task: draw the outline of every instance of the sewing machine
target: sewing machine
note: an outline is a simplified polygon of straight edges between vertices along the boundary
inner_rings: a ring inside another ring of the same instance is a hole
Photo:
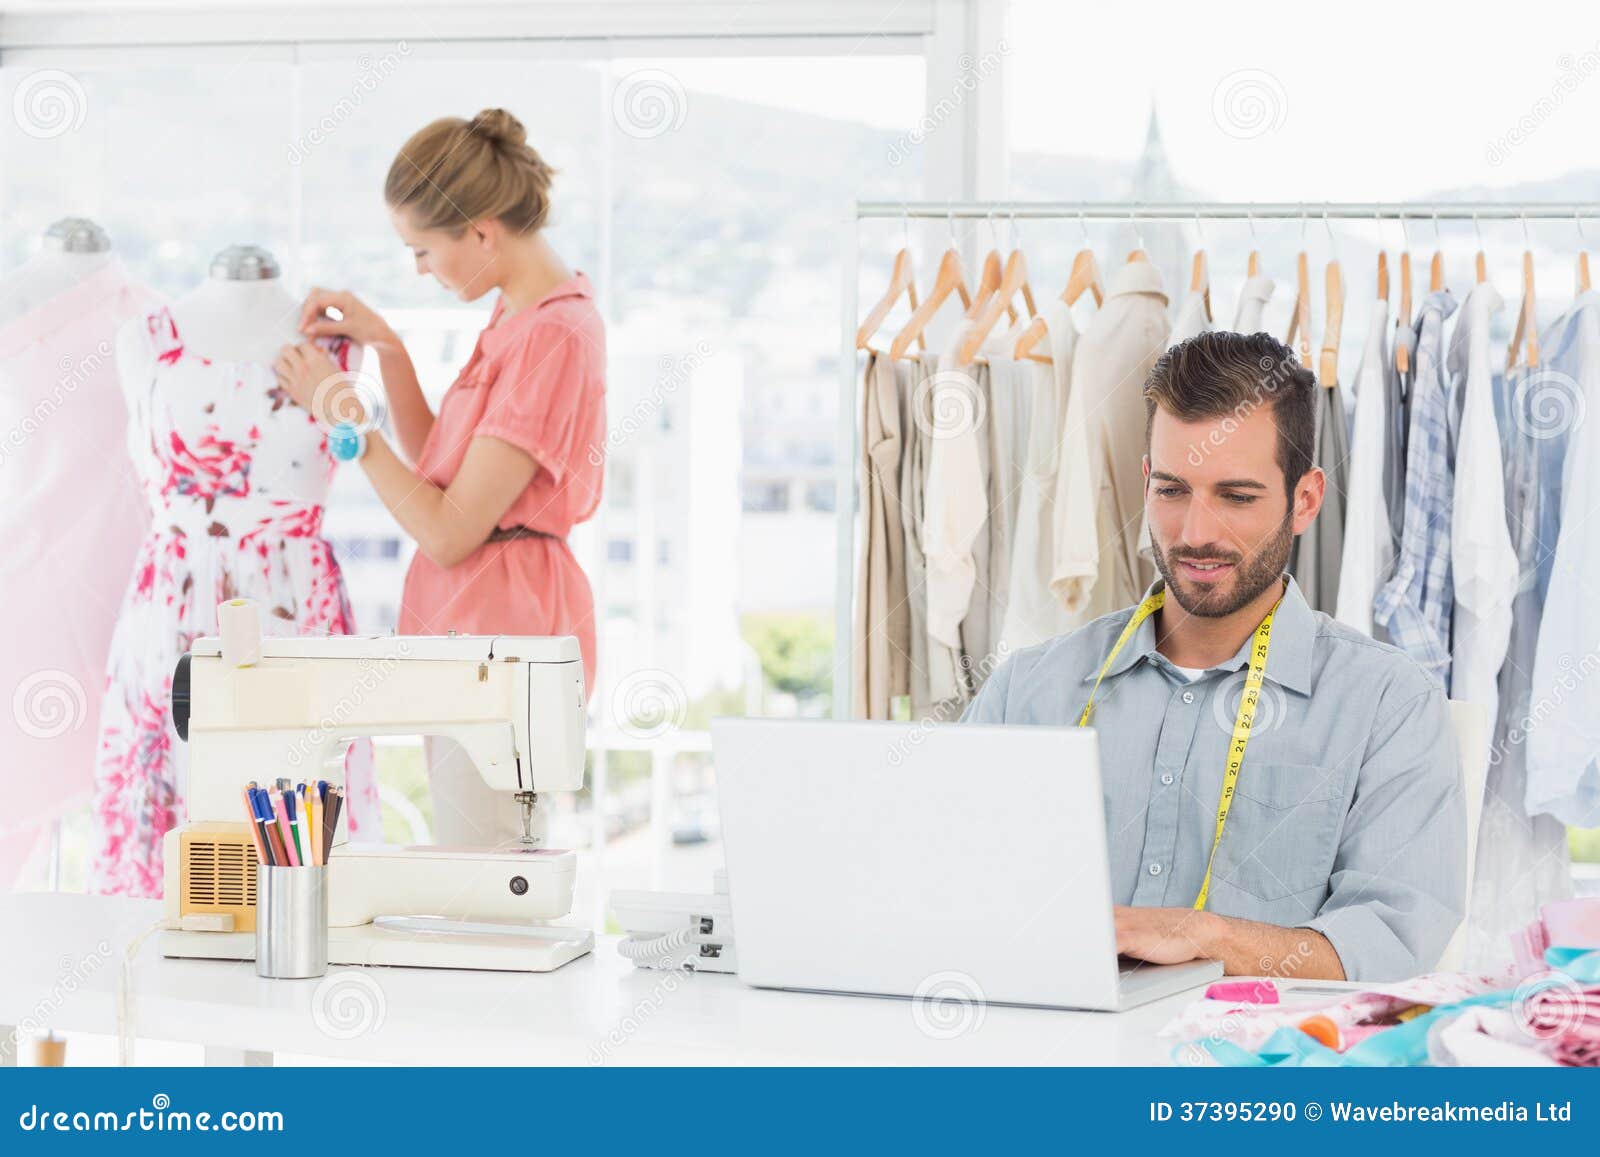
[[[545,848],[539,794],[582,789],[585,752],[584,681],[577,639],[507,636],[262,638],[257,628],[240,637],[225,620],[221,637],[198,638],[175,672],[172,691],[174,725],[189,745],[186,823],[165,835],[165,905],[170,927],[161,934],[164,956],[253,959],[256,858],[241,793],[247,781],[344,781],[344,754],[357,738],[396,734],[445,736],[460,743],[489,787],[512,794],[522,805],[522,836],[499,847],[401,847],[348,841],[347,809],[340,816],[328,867],[330,963],[548,971],[590,950],[593,937],[587,930],[548,924],[570,912],[576,867],[574,852]]]

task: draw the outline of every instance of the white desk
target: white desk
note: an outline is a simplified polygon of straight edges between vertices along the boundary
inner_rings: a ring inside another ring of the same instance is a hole
[[[1162,1024],[1197,993],[1180,994],[1127,1013],[1081,1013],[994,1007],[969,1012],[965,1030],[943,1039],[924,1031],[911,1001],[755,990],[730,975],[641,972],[617,955],[614,938],[599,938],[595,952],[548,975],[390,968],[334,969],[322,980],[270,981],[256,977],[251,963],[163,959],[155,935],[142,947],[132,976],[135,1036],[205,1045],[209,1062],[267,1062],[273,1052],[386,1063],[443,1064],[727,1064],[1091,1065],[1168,1063],[1173,1042],[1154,1035]],[[0,1026],[29,1025],[66,1032],[117,1033],[116,983],[126,945],[161,916],[159,902],[64,894],[0,895]],[[0,1048],[9,1044],[12,1030],[0,1027]]]

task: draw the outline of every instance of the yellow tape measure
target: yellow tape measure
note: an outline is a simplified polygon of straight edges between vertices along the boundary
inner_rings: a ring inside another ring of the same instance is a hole
[[[1197,910],[1205,908],[1208,897],[1214,859],[1223,834],[1257,710],[1270,643],[1272,621],[1279,604],[1275,604],[1255,630],[1244,690],[1234,723],[1225,768],[1224,782],[1217,809],[1214,835],[1201,888],[1193,906]],[[1157,590],[1137,607],[1104,661],[1078,723],[1080,727],[1089,725],[1098,688],[1113,661],[1144,620],[1165,604],[1165,590]]]

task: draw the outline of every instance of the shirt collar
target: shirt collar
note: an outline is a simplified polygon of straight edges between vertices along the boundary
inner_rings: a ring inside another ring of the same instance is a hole
[[[1167,301],[1159,269],[1149,260],[1126,261],[1111,277],[1107,291],[1107,299],[1125,294],[1142,293],[1156,295]]]
[[[1314,641],[1317,627],[1315,613],[1308,605],[1294,578],[1289,576],[1285,593],[1275,615],[1264,678],[1303,695],[1311,691]],[[1109,679],[1129,669],[1142,660],[1172,665],[1156,648],[1155,617],[1147,616],[1105,672],[1105,678]],[[1214,666],[1215,670],[1237,671],[1247,666],[1253,642],[1253,632],[1231,658]],[[1145,598],[1164,587],[1164,581],[1159,579],[1147,590]],[[1098,664],[1082,681],[1089,684],[1099,676]]]
[[[575,272],[573,276],[558,284],[537,301],[519,310],[503,322],[498,321],[504,311],[505,304],[503,295],[498,298],[491,316],[490,327],[484,331],[486,342],[491,345],[499,343],[504,336],[554,302],[568,298],[591,298],[593,293],[591,283],[583,272]]]

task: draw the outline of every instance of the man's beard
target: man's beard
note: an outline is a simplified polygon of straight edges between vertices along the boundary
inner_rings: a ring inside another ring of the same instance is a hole
[[[1228,616],[1246,606],[1282,577],[1288,567],[1293,541],[1292,508],[1274,535],[1252,554],[1246,555],[1211,544],[1196,548],[1176,548],[1170,556],[1171,564],[1183,559],[1205,559],[1230,563],[1233,567],[1232,581],[1225,590],[1191,584],[1175,578],[1168,556],[1152,540],[1152,553],[1158,570],[1165,581],[1167,590],[1183,610],[1198,617],[1219,618]]]

